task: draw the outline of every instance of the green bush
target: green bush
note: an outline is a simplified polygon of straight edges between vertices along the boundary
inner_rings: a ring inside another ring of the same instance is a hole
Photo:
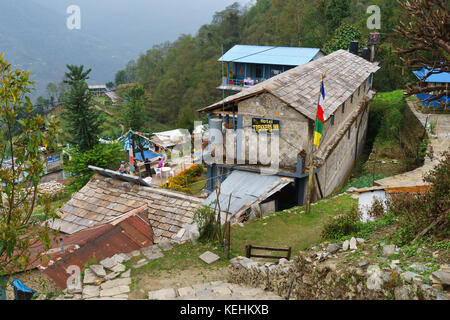
[[[450,212],[449,208],[450,202],[450,195],[448,191],[450,188],[450,153],[445,153],[443,158],[439,164],[425,177],[425,181],[431,184],[430,190],[424,193],[413,194],[411,193],[404,193],[392,196],[390,201],[387,203],[389,212],[398,218],[398,229],[395,234],[395,238],[399,244],[406,244],[410,242],[424,230],[432,225],[426,235],[439,239],[444,239],[450,237],[450,230],[449,226]]]
[[[94,173],[88,166],[94,166],[109,169],[117,169],[123,157],[120,144],[97,144],[90,150],[81,153],[76,147],[69,152],[71,157],[64,169],[69,173],[70,173],[71,179],[69,186],[68,185],[69,192],[75,192],[81,189],[90,180]]]
[[[194,215],[194,222],[196,222],[198,226],[199,232],[199,240],[215,240],[216,232],[216,219],[214,210],[210,207],[205,205],[200,207],[196,211]]]
[[[325,225],[323,230],[321,234],[322,239],[327,240],[337,240],[349,235],[356,234],[360,229],[360,214],[357,207],[355,205],[351,211],[345,213],[341,215],[331,218]]]

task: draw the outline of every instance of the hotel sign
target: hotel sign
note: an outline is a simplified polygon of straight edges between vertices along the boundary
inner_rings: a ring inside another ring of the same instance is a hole
[[[280,133],[280,120],[271,119],[257,118],[252,118],[252,128],[254,132],[259,133],[265,133],[270,135],[274,134],[279,135]]]

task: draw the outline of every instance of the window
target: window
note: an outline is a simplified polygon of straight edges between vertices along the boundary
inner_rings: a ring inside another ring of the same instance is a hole
[[[367,86],[366,85],[366,81],[364,84],[364,93],[366,90]]]
[[[353,103],[353,97],[354,95],[352,93],[351,98],[351,103]]]
[[[345,101],[342,106],[342,113],[345,113]]]
[[[351,126],[348,131],[348,139],[350,139],[351,135]]]
[[[334,115],[331,115],[330,122],[332,127],[334,124]]]
[[[358,96],[360,96],[360,93],[361,85],[358,89]]]
[[[368,81],[369,88],[372,86],[373,74],[371,74]]]
[[[256,78],[262,78],[262,67],[261,65],[257,65],[256,67],[255,74]]]

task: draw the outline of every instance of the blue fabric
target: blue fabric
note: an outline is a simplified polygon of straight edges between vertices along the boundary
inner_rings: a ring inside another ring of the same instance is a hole
[[[450,98],[447,96],[442,97],[441,99],[429,102],[430,101],[424,101],[427,99],[431,97],[431,95],[424,93],[419,93],[421,94],[417,94],[417,97],[423,105],[427,107],[438,108],[443,108],[445,105],[445,103],[450,104]]]
[[[158,154],[149,150],[145,150],[144,152],[144,156],[146,159],[150,159],[159,157],[162,156]],[[135,159],[140,160],[138,161],[143,161],[141,154],[141,152],[137,152],[135,155]]]
[[[22,283],[19,279],[16,278],[15,277],[11,283],[12,286],[16,288],[16,289],[21,291],[24,292],[35,294],[36,292],[36,291],[29,288]]]

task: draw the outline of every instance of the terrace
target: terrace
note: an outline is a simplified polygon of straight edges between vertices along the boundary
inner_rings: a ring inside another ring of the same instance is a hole
[[[224,74],[222,80],[222,84],[216,89],[234,92],[239,92],[246,88],[250,87],[282,73],[292,68],[310,62],[325,55],[320,49],[309,48],[287,47],[256,46],[236,45],[221,57],[218,61],[224,63]]]

